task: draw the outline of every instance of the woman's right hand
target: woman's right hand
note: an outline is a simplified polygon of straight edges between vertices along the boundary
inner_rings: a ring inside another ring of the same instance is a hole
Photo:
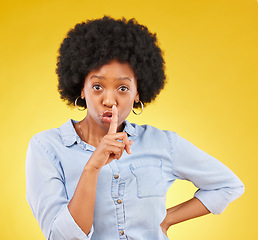
[[[89,167],[99,170],[105,165],[109,163],[113,160],[116,159],[120,159],[125,149],[128,154],[131,154],[131,150],[130,146],[134,143],[130,140],[129,140],[126,132],[117,132],[118,118],[118,114],[117,107],[113,104],[112,111],[112,117],[108,133],[105,135],[90,158],[86,166]],[[116,140],[122,140],[122,142],[118,141]]]

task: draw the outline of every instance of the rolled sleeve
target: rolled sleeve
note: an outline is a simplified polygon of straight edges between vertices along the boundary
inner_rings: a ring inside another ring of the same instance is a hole
[[[46,239],[53,240],[84,240],[91,239],[93,232],[93,227],[88,235],[85,234],[76,223],[70,213],[67,207],[69,202],[67,195],[65,184],[65,179],[60,162],[56,158],[54,153],[43,143],[35,137],[33,137],[30,142],[27,153],[26,160],[26,197],[34,215],[38,222]]]
[[[67,207],[67,205],[58,215],[53,225],[52,239],[60,239],[79,240],[86,240],[91,239],[91,237],[93,233],[93,225],[88,235],[86,235],[76,223],[70,213]],[[62,236],[62,238],[59,237]]]
[[[177,178],[191,181],[199,190],[193,195],[199,199],[210,212],[214,214],[218,214],[222,213],[229,203],[241,196],[244,191],[244,186],[240,179],[227,167],[215,158],[206,153],[175,133],[171,132],[168,134],[171,145],[173,170]]]

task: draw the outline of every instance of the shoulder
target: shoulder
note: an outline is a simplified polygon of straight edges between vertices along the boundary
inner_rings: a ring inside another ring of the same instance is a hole
[[[55,154],[54,154],[56,146],[61,144],[62,140],[61,140],[59,132],[57,128],[53,128],[53,129],[46,130],[38,133],[33,136],[30,140],[27,152],[27,156],[29,152],[30,153],[34,156],[40,154],[46,154],[50,159],[54,159]]]
[[[44,144],[50,143],[56,141],[62,141],[60,133],[60,129],[58,128],[52,128],[54,129],[49,129],[38,133],[34,135],[31,139],[31,141],[37,142],[40,143],[46,143]]]
[[[136,135],[139,137],[143,140],[147,140],[153,142],[158,142],[163,144],[163,145],[167,143],[168,146],[174,145],[176,141],[178,134],[170,130],[163,130],[156,127],[148,124],[140,125],[133,123],[130,124],[134,127]]]
[[[74,131],[72,120],[70,119],[65,123],[58,128],[54,128],[43,131],[36,134],[31,138],[30,142],[30,146],[34,146],[37,145],[46,150],[53,150],[58,147],[62,147],[71,145],[67,143],[70,143],[68,142],[74,143],[76,135],[74,133],[75,129]]]
[[[137,133],[150,135],[163,137],[168,138],[166,137],[173,138],[178,134],[170,130],[166,130],[160,129],[154,126],[146,124],[142,125],[140,125],[132,123],[132,124],[135,128]]]

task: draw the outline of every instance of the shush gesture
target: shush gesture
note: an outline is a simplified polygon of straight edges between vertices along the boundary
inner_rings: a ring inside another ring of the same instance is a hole
[[[124,151],[124,150],[129,154],[131,154],[131,150],[130,146],[134,143],[130,140],[129,140],[126,132],[117,132],[118,124],[118,112],[117,108],[114,104],[112,107],[112,117],[109,128],[108,132],[103,138],[99,144],[89,160],[88,164],[89,164],[93,167],[99,170],[105,165],[109,163],[113,160],[116,159],[120,159]],[[118,141],[116,140],[121,140],[122,142]]]

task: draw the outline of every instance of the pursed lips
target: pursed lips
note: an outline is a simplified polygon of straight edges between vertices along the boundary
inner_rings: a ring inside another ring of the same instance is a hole
[[[101,116],[106,117],[112,117],[112,111],[106,110],[108,111],[104,111],[101,115]]]
[[[112,118],[112,111],[107,111],[109,110],[105,111],[101,114],[101,117],[102,121],[106,123],[110,123]]]

